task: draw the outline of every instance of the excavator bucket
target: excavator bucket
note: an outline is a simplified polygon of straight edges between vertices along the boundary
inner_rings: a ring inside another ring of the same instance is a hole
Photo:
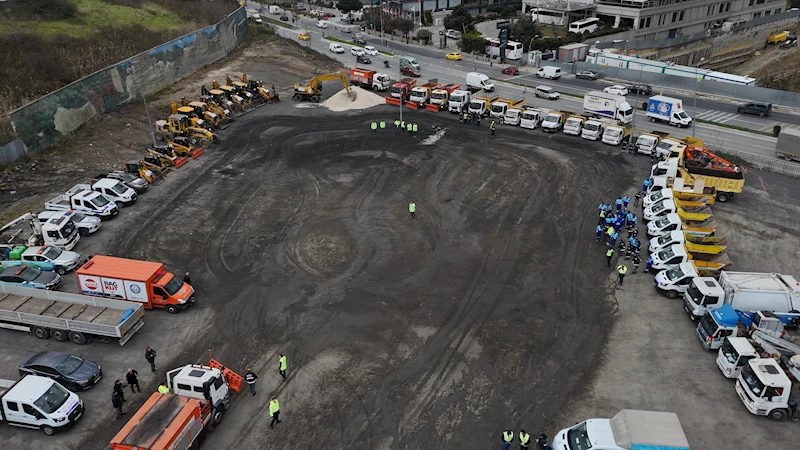
[[[209,363],[209,367],[221,370],[222,373],[230,388],[232,389],[237,393],[241,393],[244,382],[244,378],[240,375],[213,359],[210,359]]]

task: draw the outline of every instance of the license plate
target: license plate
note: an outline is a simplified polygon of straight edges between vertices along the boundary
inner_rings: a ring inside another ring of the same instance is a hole
[[[74,420],[75,421],[76,421],[82,416],[82,412],[78,414],[77,414]]]

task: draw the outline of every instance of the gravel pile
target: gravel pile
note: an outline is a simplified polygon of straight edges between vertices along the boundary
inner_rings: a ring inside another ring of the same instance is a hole
[[[333,111],[339,112],[340,111],[361,110],[376,106],[385,103],[384,98],[371,92],[356,86],[351,88],[351,95],[348,96],[347,92],[343,89],[338,92],[320,105],[324,106]]]

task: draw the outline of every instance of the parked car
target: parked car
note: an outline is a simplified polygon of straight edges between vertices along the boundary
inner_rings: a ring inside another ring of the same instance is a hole
[[[401,67],[400,71],[401,75],[409,76],[414,77],[420,77],[421,75],[420,71],[410,66],[403,66],[405,67]]]
[[[454,39],[456,40],[461,39],[461,32],[453,29],[448,29],[445,34],[447,38]]]
[[[639,84],[641,85],[633,85],[628,88],[629,93],[637,93],[641,95],[650,95],[652,92],[652,87],[648,85],[644,84]]]
[[[51,378],[73,392],[89,389],[97,383],[102,376],[102,369],[98,364],[75,355],[60,352],[45,351],[34,354],[25,359],[18,367],[20,376],[29,374]]]
[[[740,105],[736,108],[738,113],[750,114],[754,114],[758,115],[762,117],[770,115],[772,110],[772,104],[763,102],[752,102]]]
[[[280,20],[283,21],[287,22],[289,21],[289,17],[285,15],[284,15],[280,17]]]
[[[362,48],[353,46],[355,47],[351,47],[351,54],[357,56],[363,56],[365,55],[365,51]]]
[[[445,55],[446,59],[451,60],[462,60],[462,56],[460,52],[450,52]]]
[[[370,46],[368,45],[363,48],[365,53],[366,54],[370,56],[378,56],[378,51],[374,46]]]
[[[352,39],[355,44],[365,45],[367,42],[364,38],[364,37],[359,34],[355,34]]]
[[[144,192],[147,189],[149,185],[147,181],[134,175],[133,174],[119,171],[113,171],[111,172],[98,174],[94,179],[109,178],[119,181],[129,188],[133,189],[138,193]]]
[[[583,70],[585,71],[580,71],[576,74],[576,78],[581,79],[596,80],[597,78],[597,73],[587,70]]]
[[[360,54],[362,55],[358,55],[356,60],[358,64],[359,63],[366,64],[371,64],[371,59],[367,56],[364,54]]]
[[[25,265],[6,268],[0,274],[0,284],[6,284],[41,289],[55,289],[61,281],[61,277],[56,272],[50,271],[43,271],[34,267],[30,267]]]
[[[333,52],[334,53],[344,53],[345,51],[343,47],[340,44],[336,43],[331,43],[329,46],[329,51]]]
[[[537,86],[535,89],[535,97],[549,99],[553,100],[557,100],[560,98],[560,94],[552,88],[547,86]]]
[[[348,34],[352,33],[352,31],[350,27],[343,27],[342,30],[342,32]]]
[[[615,86],[610,86],[603,89],[603,92],[610,94],[622,95],[624,96],[628,94],[628,88],[627,86],[619,85],[613,85]]]
[[[505,68],[501,71],[504,74],[514,75],[518,75],[519,71],[518,67],[514,66],[510,66]]]

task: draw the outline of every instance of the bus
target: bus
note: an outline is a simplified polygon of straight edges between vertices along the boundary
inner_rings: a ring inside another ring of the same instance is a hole
[[[573,22],[569,26],[569,32],[579,34],[587,33],[591,33],[597,30],[601,21],[597,18],[588,18]]]
[[[560,12],[555,12],[543,10],[537,9],[539,8],[534,8],[531,13],[532,21],[534,22],[538,22],[542,24],[550,24],[559,26],[563,26],[565,23],[564,13]]]
[[[504,59],[511,60],[518,60],[522,58],[523,54],[523,43],[508,40],[506,44],[506,49]],[[485,39],[489,42],[487,49],[487,54],[492,57],[500,58],[500,41],[496,38]]]

